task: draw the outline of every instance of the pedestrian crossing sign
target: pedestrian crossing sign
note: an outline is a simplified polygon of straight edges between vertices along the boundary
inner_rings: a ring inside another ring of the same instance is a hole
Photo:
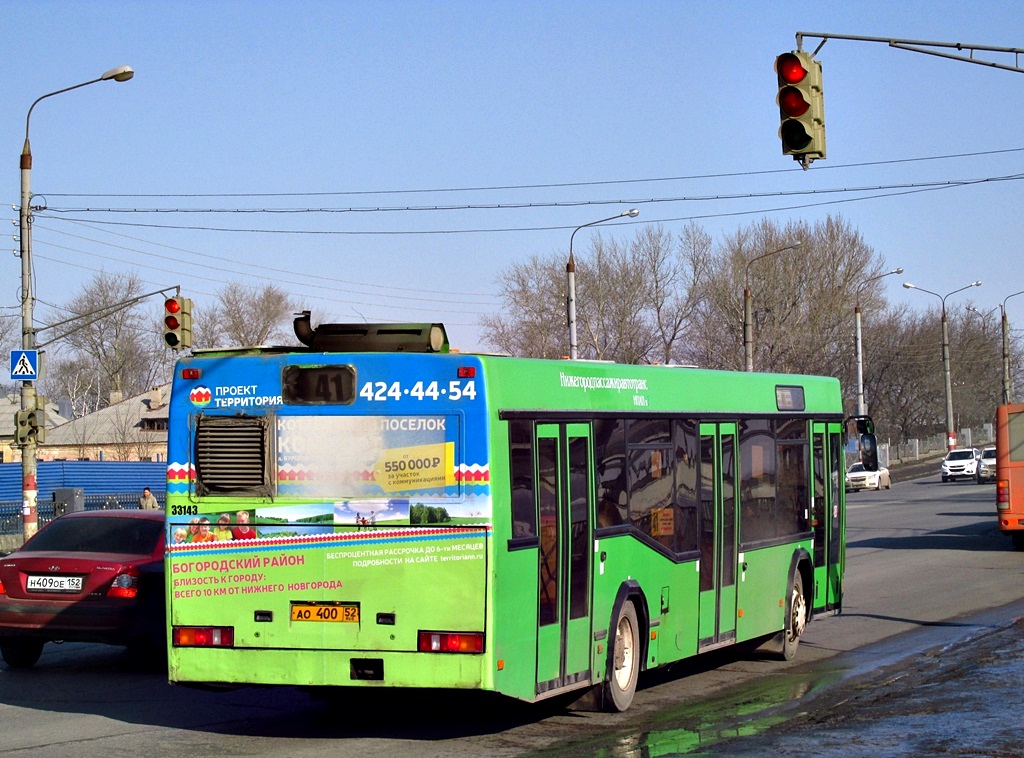
[[[12,350],[10,354],[10,379],[13,381],[36,381],[38,378],[38,351],[34,350]]]

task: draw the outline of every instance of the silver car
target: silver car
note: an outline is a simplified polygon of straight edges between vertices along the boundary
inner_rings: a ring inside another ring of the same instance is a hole
[[[982,450],[980,459],[978,461],[976,478],[978,485],[987,482],[994,481],[996,477],[996,447],[987,447]]]

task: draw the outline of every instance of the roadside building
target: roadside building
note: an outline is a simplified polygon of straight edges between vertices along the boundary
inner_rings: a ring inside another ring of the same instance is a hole
[[[0,463],[16,461],[20,462],[21,458],[20,449],[13,447],[15,435],[15,414],[21,410],[21,397],[17,392],[0,397]],[[60,415],[58,405],[54,403],[47,403],[45,413],[47,438],[52,434],[53,430],[66,423],[67,419]]]
[[[167,383],[125,400],[113,396],[108,407],[47,430],[45,442],[38,447],[38,461],[72,460],[113,461],[166,461],[168,418],[168,403],[171,385]],[[20,452],[16,451],[15,460],[20,460]]]

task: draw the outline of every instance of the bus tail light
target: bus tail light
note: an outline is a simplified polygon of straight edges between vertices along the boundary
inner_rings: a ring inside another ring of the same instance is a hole
[[[138,568],[133,566],[115,577],[107,593],[107,597],[116,598],[131,599],[137,596],[139,588],[139,572]]]
[[[423,652],[450,653],[482,653],[484,648],[484,633],[462,632],[440,632],[420,631],[418,637],[418,651]]]
[[[233,647],[233,627],[174,627],[172,631],[172,639],[174,647]]]
[[[457,374],[458,378],[462,379],[475,378],[476,374],[476,370],[475,366],[460,366],[457,370]]]
[[[1009,480],[998,480],[996,484],[996,502],[997,510],[1008,510],[1010,506],[1009,489]]]
[[[195,380],[200,379],[202,373],[200,369],[196,368],[184,368],[181,372],[181,378],[188,380]]]

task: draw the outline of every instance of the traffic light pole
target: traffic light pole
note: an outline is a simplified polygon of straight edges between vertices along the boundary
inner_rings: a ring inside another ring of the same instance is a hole
[[[880,37],[803,32],[796,32],[797,49],[802,51],[804,38],[813,38],[822,40],[812,55],[816,54],[829,39],[871,42],[880,42],[894,48],[946,58],[1024,74],[1024,68],[1016,65],[1007,65],[975,58],[974,52],[979,51],[1005,53],[1017,56],[1024,53],[1024,49],[978,45],[970,45],[962,43],[940,42]],[[945,48],[971,52],[970,56],[959,55],[926,48]]]
[[[41,348],[63,339],[80,330],[148,298],[158,295],[165,296],[167,292],[174,290],[176,294],[180,292],[180,285],[175,285],[151,292],[117,303],[105,306],[80,314],[68,319],[36,329],[36,333],[52,330],[69,323],[74,323],[75,327],[52,337],[44,342],[37,342],[36,347]]]
[[[27,350],[35,349],[35,334],[33,322],[32,270],[31,263],[31,179],[32,157],[28,137],[28,128],[26,124],[26,137],[20,161],[21,187],[20,228],[22,347]],[[22,459],[22,506],[23,534],[25,541],[36,533],[38,520],[37,502],[38,498],[36,440],[30,433],[23,442],[21,453]],[[22,381],[21,398],[22,413],[27,414],[34,410],[36,402],[34,381]]]

